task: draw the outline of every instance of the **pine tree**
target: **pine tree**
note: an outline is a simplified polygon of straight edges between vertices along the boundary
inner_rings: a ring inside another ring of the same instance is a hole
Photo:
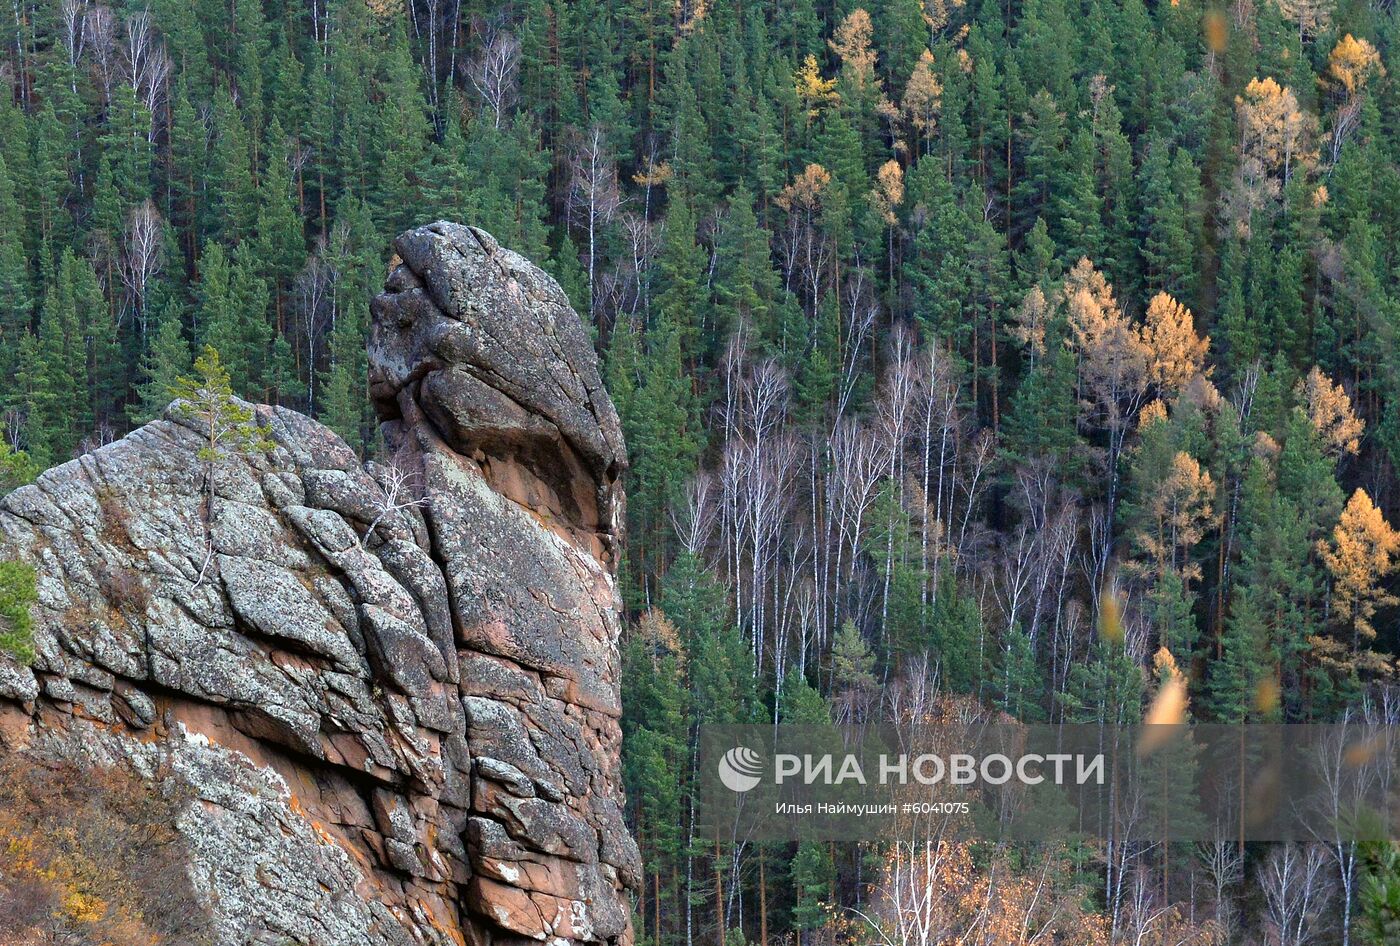
[[[1095,144],[1092,132],[1084,127],[1072,137],[1054,192],[1055,218],[1059,221],[1057,243],[1061,249],[1061,259],[1068,266],[1082,258],[1087,258],[1106,268],[1109,261],[1106,251],[1106,241],[1101,218],[1102,203],[1095,168]]]
[[[21,346],[21,389],[26,391],[25,413],[29,452],[42,466],[67,459],[93,425],[87,398],[87,358],[78,306],[91,303],[79,271],[88,264],[77,259],[70,250],[65,252],[41,308],[38,331],[31,341]]]
[[[623,773],[629,796],[635,807],[634,818],[653,907],[650,917],[645,909],[647,891],[643,890],[643,923],[652,918],[652,936],[660,940],[664,902],[676,903],[672,867],[684,849],[681,831],[681,782],[676,773],[684,771],[688,740],[686,718],[688,709],[684,687],[685,655],[675,626],[659,611],[647,611],[635,624],[623,649],[623,679],[629,695],[623,711]]]
[[[1384,946],[1400,938],[1400,848],[1385,841],[1366,845],[1363,871],[1359,888],[1359,913],[1357,931],[1366,946]]]
[[[140,376],[143,380],[135,389],[137,400],[127,407],[128,419],[134,424],[144,423],[162,416],[171,399],[171,392],[180,377],[187,373],[191,366],[191,354],[183,336],[179,308],[172,303],[167,303],[156,320],[157,327],[152,336],[151,344],[142,357]]]
[[[207,345],[193,363],[193,376],[180,376],[170,392],[175,401],[171,409],[173,415],[193,424],[203,441],[197,456],[203,465],[203,498],[202,517],[205,530],[205,554],[195,582],[196,587],[203,582],[213,558],[213,525],[216,495],[215,478],[221,461],[234,456],[249,456],[272,451],[273,445],[257,422],[253,409],[235,397],[228,372],[222,364],[218,351]]]
[[[118,418],[118,405],[124,397],[128,380],[112,309],[102,291],[97,275],[88,261],[69,257],[69,282],[81,340],[86,400],[85,417],[89,419],[89,425],[114,425]]]
[[[717,197],[717,176],[709,129],[699,105],[695,88],[690,80],[687,59],[696,37],[679,41],[667,56],[664,84],[658,98],[662,117],[662,127],[667,129],[674,150],[670,161],[674,176],[673,191],[677,191],[692,203],[698,212],[706,212]]]
[[[1274,721],[1275,704],[1271,701],[1261,701],[1260,696],[1276,685],[1274,674],[1277,655],[1272,646],[1269,631],[1251,586],[1241,586],[1231,600],[1231,611],[1221,639],[1221,656],[1210,664],[1210,683],[1213,711],[1217,720],[1229,723],[1240,723],[1248,721]]]
[[[152,117],[130,84],[123,82],[116,89],[107,115],[108,121],[103,138],[103,157],[111,161],[112,187],[123,208],[139,203],[151,196],[151,175],[154,156],[150,133]]]
[[[937,660],[944,685],[952,693],[975,693],[980,686],[983,676],[982,666],[984,635],[980,610],[975,599],[961,593],[952,574],[945,574],[940,582],[937,596],[930,618],[930,653]]]
[[[258,196],[254,181],[248,131],[229,91],[221,88],[215,93],[212,120],[214,138],[210,161],[207,192],[209,199],[206,205],[207,217],[201,224],[201,231],[230,245],[254,234],[258,210]]]
[[[917,542],[908,512],[902,507],[899,487],[893,478],[887,478],[881,486],[869,511],[870,530],[864,544],[865,553],[875,565],[880,584],[877,601],[880,609],[880,634],[877,640],[884,656],[893,664],[901,654],[918,653],[927,625],[925,598],[927,576],[922,567],[915,563]]]
[[[905,265],[904,279],[913,291],[915,316],[935,338],[952,344],[955,352],[967,363],[971,360],[969,351],[971,327],[963,312],[963,304],[971,295],[974,276],[969,250],[971,239],[971,224],[936,162],[926,158],[919,163],[910,176],[909,190],[924,204],[927,221],[918,231]]]
[[[41,260],[40,272],[46,271],[55,247],[71,245],[73,236],[72,217],[64,210],[72,196],[73,184],[69,171],[70,147],[76,136],[55,113],[51,103],[44,103],[30,120],[28,167],[30,171],[28,193],[23,194],[21,201],[28,210],[31,221],[31,240],[27,255]],[[17,161],[10,160],[12,173],[21,166]]]
[[[831,674],[833,686],[838,689],[857,691],[871,690],[877,682],[874,673],[875,657],[854,623],[848,619],[840,627],[833,641],[831,649]]]
[[[742,325],[754,331],[767,349],[774,353],[786,351],[788,343],[797,341],[783,337],[776,313],[781,291],[776,270],[772,266],[770,234],[760,226],[754,213],[752,194],[741,184],[731,196],[724,231],[716,238],[714,287],[715,303],[714,333],[719,338],[727,338]]]
[[[1144,696],[1144,682],[1142,670],[1125,651],[1121,637],[1103,632],[1095,642],[1085,661],[1072,666],[1065,692],[1058,694],[1066,719],[1071,722],[1086,723],[1092,722],[1125,725],[1138,723],[1142,718],[1142,703]]]
[[[263,153],[266,159],[266,166],[257,190],[259,207],[257,214],[257,259],[260,275],[272,289],[279,325],[285,324],[288,292],[292,280],[304,262],[305,244],[302,221],[297,211],[293,197],[286,136],[279,118],[274,116],[269,126]]]
[[[21,486],[33,481],[39,470],[25,451],[15,450],[4,439],[0,437],[0,495],[4,495]]]
[[[1163,138],[1149,141],[1141,171],[1141,198],[1143,209],[1141,232],[1142,253],[1146,268],[1147,289],[1165,292],[1177,298],[1194,299],[1194,240],[1188,226],[1187,213],[1173,178],[1173,168],[1169,145]]]
[[[0,561],[0,652],[24,665],[32,662],[35,656],[32,627],[31,609],[37,599],[37,577],[34,567],[26,563],[13,561]]]
[[[1078,412],[1075,400],[1076,367],[1073,355],[1062,343],[1063,325],[1052,325],[1046,336],[1046,352],[1025,375],[1012,401],[1011,408],[1003,423],[1004,449],[1008,470],[1040,462],[1049,463],[1066,483],[1074,483],[1084,471],[1086,463],[1082,442],[1077,433]]]
[[[201,257],[200,280],[196,290],[197,305],[195,322],[201,342],[218,350],[234,390],[249,397],[262,390],[264,382],[263,370],[268,359],[269,328],[265,315],[269,301],[266,284],[258,277],[249,263],[243,260],[230,263],[222,248],[217,243],[208,243]]]
[[[172,97],[168,153],[169,168],[167,181],[168,191],[167,217],[181,234],[181,245],[188,258],[193,258],[200,241],[200,225],[210,218],[203,204],[204,191],[203,184],[207,172],[207,139],[204,126],[191,102],[186,81],[180,81],[175,84]]]
[[[662,247],[658,258],[659,290],[654,302],[660,318],[666,323],[667,330],[675,332],[682,351],[692,353],[696,351],[707,321],[703,293],[707,256],[696,240],[696,221],[694,212],[683,195],[676,195],[672,202],[666,221]]]
[[[803,935],[801,941],[806,942],[808,933],[827,924],[830,908],[829,903],[835,880],[835,868],[827,846],[824,842],[808,840],[800,842],[791,866],[791,875],[796,900],[792,913],[794,927]]]
[[[1021,119],[1021,134],[1025,142],[1025,171],[1015,188],[1015,201],[1019,208],[1019,218],[1027,228],[1039,216],[1057,217],[1050,207],[1055,184],[1064,160],[1065,127],[1064,116],[1053,96],[1042,89],[1031,98],[1028,111]]]
[[[1149,618],[1157,634],[1159,646],[1166,649],[1178,663],[1188,664],[1195,652],[1198,633],[1197,622],[1192,608],[1194,596],[1187,589],[1181,575],[1173,570],[1162,574],[1153,585],[1147,597],[1146,607]]]
[[[336,240],[331,264],[343,275],[338,286],[338,315],[329,339],[329,366],[320,376],[319,419],[343,437],[352,447],[362,452],[369,448],[364,435],[369,428],[367,413],[368,393],[367,364],[364,341],[366,333],[364,314],[369,297],[364,287],[367,250],[349,245],[354,236],[347,227],[344,241]]]
[[[826,701],[817,690],[810,685],[802,671],[794,664],[783,678],[778,703],[779,720],[787,725],[810,726],[830,724],[830,712]]]
[[[924,49],[928,26],[925,21],[924,5],[918,0],[891,0],[874,6],[874,33],[876,42],[880,45],[880,60],[887,74],[902,79],[910,75]]]
[[[643,566],[645,574],[660,574],[662,563],[668,559],[666,513],[693,467],[700,445],[693,429],[692,395],[683,363],[681,333],[666,316],[659,316],[657,326],[646,335],[647,347],[639,362],[639,382],[634,394],[626,399],[622,417],[624,433],[635,460],[630,477],[631,486],[628,506],[629,524],[644,541],[633,542],[634,562]]]
[[[31,284],[22,236],[24,232],[23,215],[16,194],[16,189],[3,156],[0,154],[0,373],[7,377],[12,377],[16,366],[14,360],[19,340],[30,327],[32,315]]]
[[[840,376],[840,316],[835,299],[827,296],[818,312],[811,340],[805,343],[796,367],[794,382],[794,403],[790,413],[795,423],[802,429],[821,429],[824,433],[830,429],[828,415]]]
[[[1044,691],[1044,682],[1031,639],[1018,627],[1011,627],[1004,633],[998,654],[996,706],[1017,720],[1029,723],[1043,721],[1045,717],[1041,702]]]

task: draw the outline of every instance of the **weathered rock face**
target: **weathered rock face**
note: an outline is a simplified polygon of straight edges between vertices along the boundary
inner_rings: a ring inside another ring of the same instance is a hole
[[[392,465],[365,464],[331,431],[286,408],[256,408],[276,448],[265,455],[220,460],[206,534],[197,425],[169,415],[0,499],[0,557],[27,560],[39,570],[35,664],[27,669],[0,655],[0,751],[133,768],[151,779],[176,781],[194,798],[180,819],[194,885],[213,911],[218,944],[579,943],[630,944],[629,894],[639,875],[637,851],[623,823],[619,765],[618,624],[614,570],[625,456],[615,410],[602,388],[589,338],[555,281],[481,231],[442,222],[401,235],[386,291],[373,302],[370,378]],[[392,511],[394,481],[405,477],[416,504]],[[197,584],[209,534],[214,550],[207,577]]]

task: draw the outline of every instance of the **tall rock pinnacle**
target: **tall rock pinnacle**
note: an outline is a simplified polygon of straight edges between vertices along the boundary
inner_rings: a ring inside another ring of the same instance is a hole
[[[38,571],[34,662],[29,668],[0,653],[0,760],[63,764],[81,773],[127,770],[179,802],[178,829],[191,888],[210,915],[209,940],[218,946],[253,944],[631,944],[629,900],[641,867],[623,821],[620,764],[617,562],[625,449],[586,331],[552,278],[478,229],[440,222],[400,235],[386,291],[374,300],[369,381],[388,450],[381,462],[362,464],[341,439],[311,419],[284,408],[256,407],[274,450],[218,461],[206,525],[199,426],[174,412],[0,499],[0,558],[26,561]],[[197,580],[209,540],[214,550],[206,579]]]

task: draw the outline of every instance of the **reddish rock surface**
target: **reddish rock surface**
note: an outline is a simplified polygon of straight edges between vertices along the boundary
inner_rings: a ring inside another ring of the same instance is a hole
[[[621,813],[616,569],[625,456],[616,413],[601,384],[590,339],[553,279],[479,230],[441,223],[403,234],[394,245],[399,259],[374,307],[370,385],[389,451],[383,463],[362,464],[336,434],[294,411],[257,407],[275,450],[218,462],[207,532],[200,499],[204,473],[197,425],[171,414],[0,499],[0,557],[27,560],[39,571],[35,663],[26,668],[0,655],[0,752],[126,768],[189,793],[178,827],[188,847],[190,878],[211,911],[218,944],[631,943],[629,898],[640,868]],[[405,477],[416,505],[387,513],[393,480]],[[199,582],[207,538],[214,547],[208,577]]]

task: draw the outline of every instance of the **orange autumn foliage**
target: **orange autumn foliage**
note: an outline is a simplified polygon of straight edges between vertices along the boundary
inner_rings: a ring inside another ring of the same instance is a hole
[[[1368,40],[1356,38],[1348,32],[1337,44],[1329,55],[1328,75],[1345,90],[1349,97],[1362,89],[1371,77],[1385,74],[1378,51]]]
[[[1051,850],[1030,863],[1014,863],[1006,853],[991,854],[992,863],[982,863],[972,842],[932,837],[926,841],[897,842],[886,858],[870,922],[878,927],[883,941],[915,946],[940,946],[944,944],[1013,944],[1039,942],[1061,942],[1084,946],[1107,946],[1111,939],[1107,917],[1084,910],[1084,891],[1075,886],[1063,851]]]
[[[1303,403],[1310,421],[1330,456],[1336,459],[1344,454],[1355,455],[1359,450],[1360,439],[1366,425],[1354,412],[1350,398],[1339,384],[1334,383],[1315,366],[1296,387],[1295,392]]]
[[[1313,156],[1309,150],[1317,123],[1314,117],[1303,111],[1294,92],[1271,77],[1261,79],[1256,77],[1248,83],[1242,95],[1236,97],[1236,109],[1240,130],[1241,157],[1244,162],[1258,168],[1258,174],[1279,173],[1286,184],[1296,164],[1309,162]]]
[[[1179,391],[1198,374],[1209,371],[1204,364],[1210,338],[1197,336],[1191,311],[1164,292],[1158,292],[1149,304],[1141,334],[1141,339],[1147,355],[1147,367],[1149,378],[1162,392],[1170,394]]]
[[[189,883],[184,845],[173,823],[185,801],[177,795],[161,797],[134,776],[117,769],[80,770],[65,764],[15,756],[0,764],[0,942],[10,946],[163,946],[200,946],[211,942],[207,914]]]
[[[1331,541],[1319,543],[1319,553],[1333,579],[1332,608],[1339,624],[1352,626],[1356,638],[1370,641],[1377,636],[1372,620],[1378,609],[1400,603],[1399,599],[1384,588],[1381,581],[1395,569],[1397,556],[1400,552],[1400,535],[1389,524],[1364,489],[1358,488],[1350,498],[1333,532]]]
[[[896,208],[902,204],[904,195],[903,169],[897,161],[890,160],[884,163],[877,173],[875,185],[869,193],[869,202],[888,227],[897,224]]]
[[[877,55],[872,43],[874,30],[870,14],[863,9],[857,7],[838,25],[828,45],[841,61],[843,78],[853,90],[862,93],[878,86],[879,82],[876,72]]]

